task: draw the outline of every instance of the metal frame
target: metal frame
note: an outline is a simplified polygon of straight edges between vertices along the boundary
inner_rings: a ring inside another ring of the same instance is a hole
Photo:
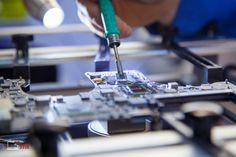
[[[171,27],[161,27],[161,25],[159,29],[160,29],[162,37],[162,46],[168,50],[171,50],[169,51],[173,52],[182,59],[184,59],[188,61],[193,65],[196,70],[196,75],[198,78],[199,82],[197,82],[198,84],[211,83],[216,82],[223,81],[223,76],[224,76],[223,72],[223,68],[220,66],[205,58],[191,52],[188,48],[181,46],[180,45],[177,41],[176,43],[175,37],[177,33],[177,30],[174,28],[170,26]]]
[[[94,59],[94,58],[99,47],[98,45],[87,45],[83,46],[74,46],[52,47],[42,47],[30,48],[29,52],[30,62],[31,66],[44,65],[54,65],[72,61],[88,59]],[[125,42],[121,45],[120,50],[121,58],[124,59],[131,59],[129,58],[135,59],[142,58],[163,57],[169,57],[173,58],[177,56],[169,53],[167,50],[152,42],[148,43],[140,42]],[[217,55],[229,53],[234,53],[236,48],[236,40],[213,40],[211,41],[205,41],[204,43],[201,41],[186,42],[180,43],[181,46],[186,47],[193,52],[201,56]],[[12,60],[14,59],[15,49],[5,49],[1,50],[0,57],[0,63],[1,67],[8,66],[12,64]]]

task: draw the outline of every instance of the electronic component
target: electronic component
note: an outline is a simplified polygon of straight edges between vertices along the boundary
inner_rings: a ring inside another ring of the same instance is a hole
[[[179,86],[177,82],[170,82],[169,84],[168,82],[168,87],[169,89],[173,89],[178,90],[178,86]]]
[[[50,95],[46,95],[44,96],[40,96],[36,97],[36,104],[40,106],[43,105],[48,105],[51,99],[51,96]]]
[[[138,95],[142,95],[143,93],[143,95],[149,92],[149,91],[144,85],[140,84],[130,84],[124,87],[126,88],[123,88],[124,90],[127,94]]]
[[[4,78],[2,77],[0,77],[0,84],[4,83]]]
[[[27,102],[25,98],[19,98],[21,99],[16,99],[13,101],[16,107],[26,107],[24,106],[28,103]]]
[[[79,94],[81,98],[81,100],[85,100],[83,101],[88,100],[90,99],[89,93],[79,93]]]
[[[64,99],[63,96],[57,96],[56,98],[57,102],[62,103],[63,103]]]
[[[4,84],[1,84],[1,87],[4,89],[6,89],[10,87],[10,84],[6,83],[2,83]]]
[[[102,84],[103,82],[102,78],[94,78],[93,81],[97,84]]]

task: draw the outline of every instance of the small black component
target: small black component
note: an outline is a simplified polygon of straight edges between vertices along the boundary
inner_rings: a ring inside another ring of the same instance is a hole
[[[58,144],[59,135],[63,133],[67,127],[54,125],[53,124],[49,124],[45,122],[35,122],[30,132],[30,134],[28,140],[31,145],[35,150],[38,156],[43,157],[59,157]]]
[[[90,79],[101,78],[101,75],[99,74],[92,74],[94,75],[90,75]]]
[[[4,89],[10,88],[10,84],[8,83],[4,83],[0,85],[2,86],[1,87]]]
[[[30,80],[27,80],[29,81],[26,81],[26,84],[25,82],[22,86],[21,84],[21,89],[25,92],[29,92],[30,90]]]
[[[182,110],[185,114],[185,118],[186,120],[193,129],[194,133],[194,138],[205,141],[210,142],[211,140],[211,129],[219,120],[223,112],[223,110],[221,106],[215,103],[205,101],[207,102],[192,102],[185,104],[182,108]]]
[[[90,99],[90,97],[88,93],[79,93],[79,94],[81,98],[81,100],[85,101]]]
[[[178,88],[179,84],[176,82],[170,82],[169,84],[168,82],[168,87],[169,89],[173,89],[178,90]]]
[[[56,97],[57,101],[57,102],[62,103],[64,99],[63,100],[63,96],[58,96]]]
[[[4,77],[0,77],[0,84],[3,84],[4,82]]]

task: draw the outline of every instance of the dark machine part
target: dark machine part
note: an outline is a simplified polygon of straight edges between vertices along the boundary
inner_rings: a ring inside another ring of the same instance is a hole
[[[196,71],[196,76],[197,76],[199,80],[198,84],[210,83],[223,81],[223,69],[222,67],[203,57],[199,56],[196,54],[191,52],[188,48],[182,47],[175,41],[175,35],[176,35],[178,31],[176,28],[170,27],[163,27],[161,26],[158,28],[161,33],[162,37],[163,37],[162,44],[163,47],[173,52],[181,58],[182,58],[188,61],[193,64]]]
[[[100,43],[98,53],[97,53],[94,61],[95,63],[95,70],[96,72],[109,71],[110,69],[110,49],[109,47],[106,39],[99,37],[98,36]]]
[[[226,78],[231,82],[235,84],[236,84],[236,65],[229,65],[225,67],[224,70],[224,77]]]
[[[232,153],[226,151],[218,146],[217,145],[214,141],[214,137],[213,133],[214,127],[221,126],[219,125],[223,126],[222,122],[226,124],[223,125],[227,125],[224,121],[223,118],[223,107],[217,103],[210,101],[194,101],[192,102],[186,103],[182,105],[181,106],[181,112],[165,113],[162,116],[163,120],[168,124],[170,128],[175,130],[181,134],[185,139],[197,147],[198,147],[204,150],[213,156],[220,156],[221,154],[225,154],[222,156],[226,156],[233,157]]]
[[[21,34],[17,35],[13,35],[12,37],[12,41],[15,43],[16,47],[16,54],[14,62],[13,73],[13,79],[15,79],[22,78],[26,80],[26,84],[24,85],[23,86],[23,90],[26,92],[30,90],[30,73],[29,56],[29,42],[32,41],[33,41],[33,35]]]
[[[12,35],[12,41],[15,45],[16,51],[13,63],[15,64],[4,67],[1,67],[0,70],[1,76],[4,76],[5,78],[16,79],[23,78],[26,82],[22,89],[26,92],[30,90],[30,83],[55,82],[56,82],[56,79],[57,71],[55,66],[38,66],[30,67],[29,54],[29,43],[34,40],[33,39],[33,35],[23,34]],[[43,75],[45,77],[40,77]]]
[[[31,41],[33,41],[33,35],[21,34],[17,35],[13,35],[12,37],[12,41],[15,43],[16,47],[16,51],[17,51],[16,53],[15,62],[18,63],[22,60],[25,62],[23,63],[28,63],[29,57],[29,44],[27,44]]]
[[[63,133],[66,129],[65,127],[55,125],[51,124],[51,125],[45,122],[35,122],[31,129],[30,134],[28,138],[28,142],[31,144],[39,157],[59,157],[58,143],[59,139],[59,135]]]
[[[218,28],[218,24],[217,21],[213,20],[210,21],[205,25],[200,33],[200,36],[205,36],[210,39],[216,39],[217,37],[218,36],[219,36]]]
[[[216,103],[208,102],[192,102],[190,103],[184,104],[182,108],[182,111],[185,115],[185,120],[190,123],[189,124],[193,130],[194,133],[193,138],[200,140],[206,141],[210,143],[211,141],[211,130],[213,126],[217,124],[217,123],[220,119],[220,117],[223,113],[223,108],[217,104]]]

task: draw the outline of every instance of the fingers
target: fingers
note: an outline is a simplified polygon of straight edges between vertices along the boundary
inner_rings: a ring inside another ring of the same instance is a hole
[[[82,22],[88,26],[91,30],[93,32],[100,36],[104,37],[104,31],[102,22],[100,14],[100,10],[99,6],[97,2],[99,0],[81,0],[77,1],[79,2],[77,6],[78,6],[78,14]],[[118,28],[121,34],[120,33],[121,38],[124,38],[130,36],[132,32],[132,28],[125,22],[120,18],[121,17],[116,16],[116,20],[117,22]]]
[[[123,38],[129,37],[132,33],[132,29],[131,26],[130,26],[120,18],[121,17],[116,16],[116,19],[119,31],[120,31],[120,37]]]
[[[104,32],[103,28],[96,23],[94,19],[92,19],[85,14],[81,13],[83,12],[78,12],[78,15],[82,23],[83,23],[88,27],[89,27],[90,30],[94,33],[102,37],[104,37]]]
[[[103,34],[104,31],[102,26],[101,17],[99,17],[99,10],[98,5],[94,2],[96,1],[88,0],[81,0],[77,2],[78,11],[78,15],[82,23],[83,23],[87,26],[88,26],[90,30],[100,36],[104,36]]]

